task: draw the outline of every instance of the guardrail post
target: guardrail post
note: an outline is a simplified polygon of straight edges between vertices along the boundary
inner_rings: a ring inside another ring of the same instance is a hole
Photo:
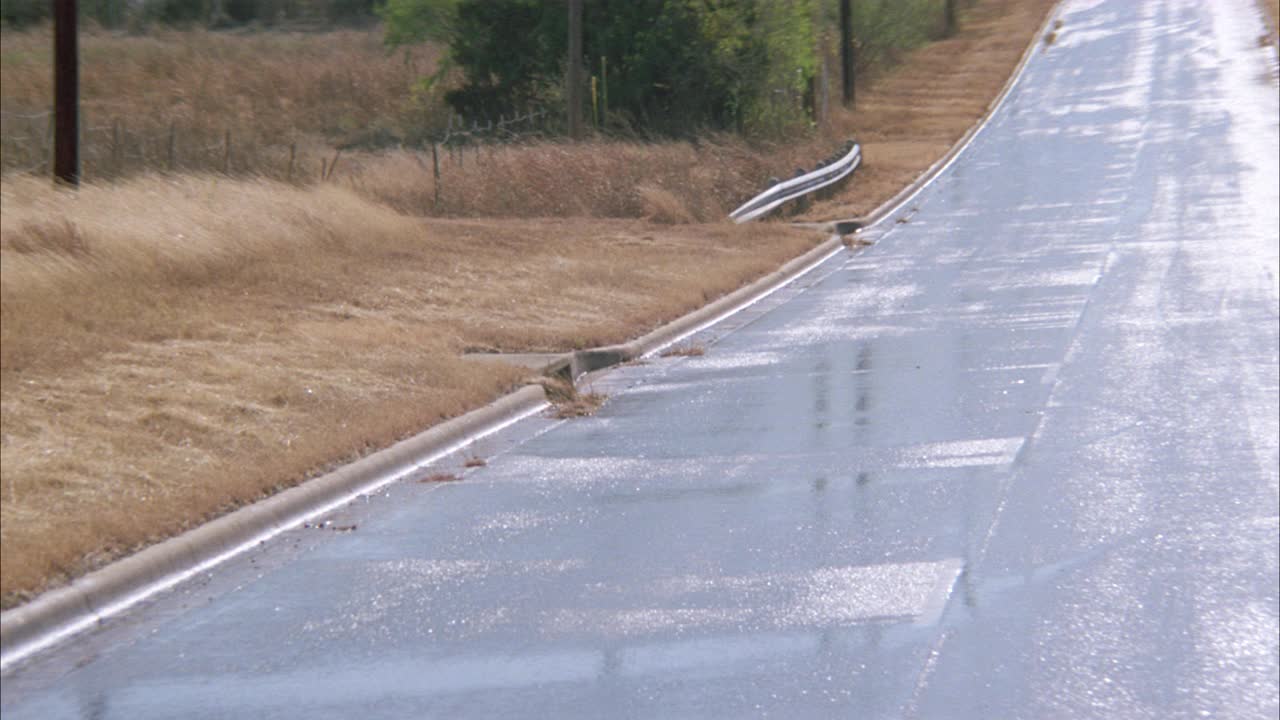
[[[796,212],[803,212],[810,207],[810,199],[808,195],[801,195],[797,200],[795,208]],[[806,171],[802,168],[796,168],[796,169],[793,175],[794,178],[800,178],[806,176]]]

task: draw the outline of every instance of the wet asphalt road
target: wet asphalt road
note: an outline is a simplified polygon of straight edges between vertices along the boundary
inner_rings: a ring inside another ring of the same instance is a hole
[[[335,515],[329,529],[299,528],[4,676],[3,718],[438,717],[1276,718],[1278,707],[1278,253],[1280,150],[1274,51],[1258,47],[1262,26],[1253,2],[1080,1],[1063,4],[1058,40],[1034,59],[1008,102],[956,163],[857,254],[840,254],[799,282],[692,340],[707,353],[622,368],[594,381],[612,399],[596,417],[565,422],[535,417],[471,449],[489,463],[448,484],[400,483]]]

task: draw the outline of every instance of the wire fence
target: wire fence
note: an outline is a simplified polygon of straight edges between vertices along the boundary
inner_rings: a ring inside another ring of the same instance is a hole
[[[299,183],[323,181],[336,177],[343,153],[355,149],[372,150],[396,148],[430,152],[437,187],[440,183],[442,156],[460,167],[466,163],[469,149],[473,154],[473,162],[483,162],[482,145],[521,143],[549,137],[560,131],[547,110],[534,110],[482,122],[450,116],[444,130],[409,143],[392,139],[378,147],[352,145],[332,147],[322,142],[268,139],[246,128],[212,128],[173,121],[135,129],[120,118],[82,125],[80,143],[81,173],[86,180],[111,180],[145,172],[211,172],[232,175],[252,175]],[[53,112],[15,112],[4,110],[0,112],[0,173],[50,174],[54,147]]]

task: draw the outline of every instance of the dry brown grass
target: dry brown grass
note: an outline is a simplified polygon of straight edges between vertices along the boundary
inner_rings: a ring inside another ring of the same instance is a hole
[[[33,178],[9,179],[0,193],[0,375],[3,392],[1,552],[6,603],[321,470],[476,406],[522,382],[524,370],[458,359],[464,349],[551,351],[623,341],[739,286],[820,241],[810,233],[765,227],[655,225],[640,221],[425,220],[410,218],[334,185],[305,189],[268,181],[188,176],[174,179],[147,177],[67,194]]]
[[[446,217],[585,217],[646,218],[662,224],[719,221],[745,197],[762,188],[770,172],[765,154],[737,139],[721,135],[695,144],[684,142],[648,143],[598,140],[577,144],[553,142],[473,148],[442,154],[438,203],[430,153],[395,152],[351,157],[338,179],[361,194],[407,213]]]
[[[826,154],[852,130],[866,147],[867,165],[839,198],[818,204],[810,216],[858,215],[898,190],[942,154],[997,91],[1051,0],[988,0],[967,16],[960,37],[913,54],[902,70],[862,93],[859,111],[836,116],[823,134],[785,147],[759,148],[721,137],[694,144],[591,143],[494,149],[445,162],[440,206],[435,205],[429,162],[409,154],[346,156],[335,183],[304,188],[268,181],[204,176],[142,177],[65,194],[34,178],[7,176],[0,193],[0,393],[0,499],[0,588],[5,606],[107,561],[487,401],[525,379],[521,369],[459,360],[462,350],[555,351],[623,341],[740,286],[814,245],[820,237],[779,225],[687,224],[717,218],[766,179]]]
[[[428,121],[433,105],[409,92],[419,77],[432,71],[440,53],[434,46],[389,54],[382,43],[380,29],[317,33],[180,31],[161,30],[142,36],[91,30],[82,34],[81,94],[85,176],[98,179],[145,167],[162,168],[166,166],[169,127],[175,126],[178,169],[220,169],[224,131],[232,131],[232,171],[280,173],[287,162],[287,145],[300,142],[297,177],[317,176],[321,156],[332,156],[331,146],[401,135]],[[28,118],[51,110],[51,30],[44,28],[0,33],[0,136],[4,141],[3,165],[6,170],[36,166],[47,149],[48,117]],[[119,124],[121,150],[113,154],[113,126]]]

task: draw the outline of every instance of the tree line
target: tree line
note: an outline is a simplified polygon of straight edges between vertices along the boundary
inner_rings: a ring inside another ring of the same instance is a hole
[[[385,0],[378,10],[386,25],[386,41],[391,47],[434,41],[448,46],[447,60],[426,84],[441,89],[450,108],[465,117],[491,121],[536,107],[566,107],[569,62],[578,62],[587,118],[600,131],[670,136],[695,135],[705,130],[732,131],[753,135],[790,133],[816,120],[819,97],[830,84],[839,85],[841,0],[582,0],[580,57],[569,58],[568,0]],[[952,30],[955,0],[854,0],[845,7],[859,69],[891,65],[899,53]]]
[[[901,52],[951,31],[956,0],[721,0],[581,0],[581,55],[572,60],[578,63],[584,119],[599,132],[645,136],[694,136],[707,130],[774,136],[797,131],[818,121],[818,108],[841,83],[841,19],[852,26],[852,48],[858,72],[890,66]],[[448,48],[443,63],[417,90],[441,95],[452,111],[473,122],[489,123],[540,108],[563,118],[568,99],[568,0],[80,0],[80,15],[109,28],[144,28],[150,24],[220,28],[251,24],[268,27],[302,21],[342,25],[382,21],[389,49],[433,41]],[[0,16],[6,25],[17,26],[45,21],[52,3],[47,0],[0,0]]]

